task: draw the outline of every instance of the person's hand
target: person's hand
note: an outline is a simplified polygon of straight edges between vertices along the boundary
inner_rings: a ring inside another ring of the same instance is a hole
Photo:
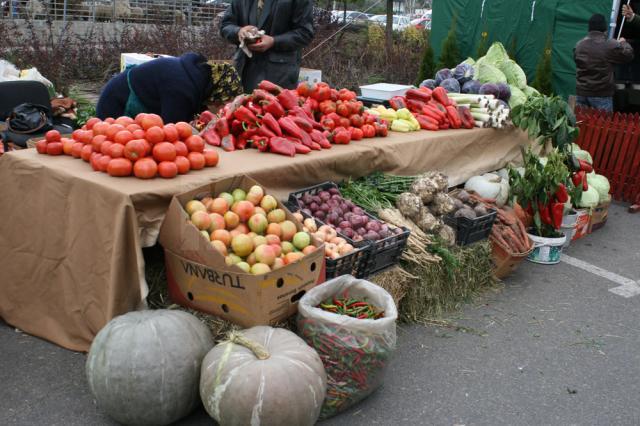
[[[634,15],[634,11],[633,10],[630,6],[625,4],[622,9],[622,15],[629,20],[631,20],[632,19]]]
[[[238,32],[238,37],[240,41],[241,41],[248,36],[253,33],[258,31],[257,27],[250,25],[249,25],[242,27]]]
[[[265,52],[270,49],[274,46],[274,38],[268,35],[263,35],[257,42],[250,45],[247,47],[252,51],[261,53]]]

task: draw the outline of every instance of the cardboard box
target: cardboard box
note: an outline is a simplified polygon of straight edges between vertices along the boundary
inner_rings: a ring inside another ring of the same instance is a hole
[[[578,216],[576,224],[576,230],[574,235],[571,241],[574,241],[583,237],[589,233],[589,228],[591,213],[590,209],[577,209]]]
[[[170,55],[154,54],[128,53],[121,53],[120,72],[122,72],[128,68],[137,65],[147,62],[160,57],[171,57]]]
[[[189,220],[188,216],[183,207],[188,201],[239,188],[247,190],[258,183],[246,175],[217,181],[173,197],[160,231],[159,240],[165,250],[166,270],[170,296],[175,303],[214,315],[245,327],[273,324],[284,320],[297,312],[297,302],[306,292],[324,279],[324,245],[318,241],[312,241],[319,249],[299,260],[282,268],[260,276],[245,273],[239,267],[226,265],[224,258]],[[278,200],[278,207],[284,209],[288,220],[293,220],[302,231],[302,224],[298,223],[290,212]]]
[[[588,232],[590,233],[601,228],[605,225],[608,218],[608,210],[611,203],[611,199],[601,203],[593,209],[592,213],[590,217],[589,228]]]
[[[318,83],[322,81],[322,74],[321,70],[311,69],[305,68],[301,68],[299,73],[299,77],[298,82],[308,82],[313,84]]]

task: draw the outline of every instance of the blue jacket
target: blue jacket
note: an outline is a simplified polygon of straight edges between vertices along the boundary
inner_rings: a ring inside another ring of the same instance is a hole
[[[194,53],[187,53],[179,57],[171,58],[159,58],[137,66],[116,76],[109,81],[103,90],[97,105],[97,116],[102,119],[109,117],[117,117],[123,115],[129,93],[129,88],[127,82],[127,73],[130,73],[130,81],[132,89],[146,108],[146,112],[160,115],[166,123],[174,123],[180,121],[190,121],[203,110],[203,106],[212,91],[211,68],[206,64],[207,59],[201,55]]]

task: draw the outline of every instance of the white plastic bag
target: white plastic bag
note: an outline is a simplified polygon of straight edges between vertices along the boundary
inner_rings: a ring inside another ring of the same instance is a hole
[[[388,363],[396,347],[396,331],[397,309],[391,295],[379,286],[368,281],[346,275],[331,280],[312,289],[300,299],[297,320],[298,334],[321,356],[327,375],[327,393],[320,417],[325,419],[345,410],[366,397],[380,386]],[[359,319],[329,312],[318,307],[322,302],[335,297],[345,297],[363,300],[385,313],[378,319]]]
[[[17,67],[16,67],[11,63],[5,60],[0,59],[0,82],[7,81],[13,81],[19,79],[20,73]]]
[[[42,83],[49,88],[53,88],[53,83],[47,79],[34,67],[34,68],[27,69],[20,71],[20,79],[23,80],[38,81]]]

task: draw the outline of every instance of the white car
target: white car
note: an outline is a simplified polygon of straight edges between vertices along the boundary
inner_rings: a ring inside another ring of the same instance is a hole
[[[393,25],[392,27],[394,31],[401,31],[405,29],[410,26],[410,21],[408,17],[399,15],[393,15]],[[386,23],[387,15],[376,15],[370,18],[370,20],[373,23],[386,27]]]
[[[346,22],[357,23],[366,23],[368,20],[368,16],[362,12],[356,11],[352,11],[346,10]],[[331,21],[339,23],[345,23],[345,12],[341,10],[333,10],[331,13]]]

